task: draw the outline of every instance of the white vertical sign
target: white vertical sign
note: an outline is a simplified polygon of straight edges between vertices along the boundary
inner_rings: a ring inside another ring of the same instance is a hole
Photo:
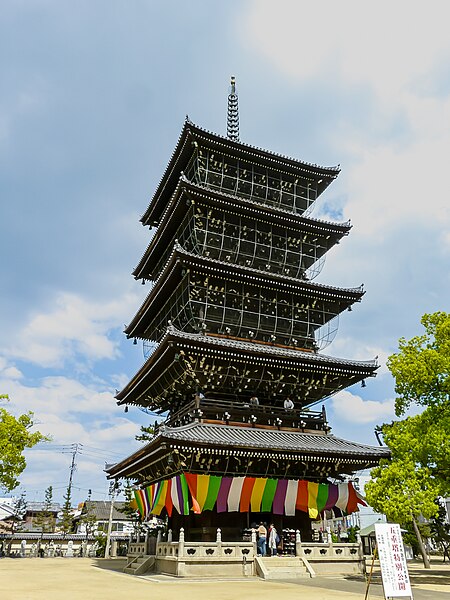
[[[375,529],[384,593],[386,598],[393,597],[408,597],[413,598],[412,594],[400,528],[399,524],[391,524],[375,524]]]

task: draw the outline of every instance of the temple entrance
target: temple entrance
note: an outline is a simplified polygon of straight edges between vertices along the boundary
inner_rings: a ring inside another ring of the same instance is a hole
[[[268,528],[273,523],[280,537],[285,543],[285,551],[288,537],[290,545],[294,539],[296,531],[300,531],[301,539],[307,541],[312,541],[311,520],[306,512],[296,511],[295,516],[278,515],[268,512],[249,512],[243,513],[239,512],[219,513],[215,511],[206,511],[198,515],[191,513],[187,516],[181,516],[175,510],[168,520],[168,528],[172,530],[173,540],[178,540],[180,527],[184,527],[185,539],[193,542],[197,541],[214,542],[217,537],[217,529],[220,528],[222,540],[226,542],[251,541],[252,528],[256,529],[261,522]]]

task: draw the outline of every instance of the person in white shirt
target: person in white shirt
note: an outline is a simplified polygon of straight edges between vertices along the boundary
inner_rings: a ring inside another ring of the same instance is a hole
[[[255,407],[259,406],[259,401],[256,395],[253,395],[250,399],[250,405],[251,407]]]
[[[269,530],[269,535],[268,544],[269,552],[272,556],[276,556],[277,554],[277,548],[278,544],[280,541],[277,531],[273,524],[271,524]]]
[[[288,396],[284,401],[284,409],[287,411],[292,411],[294,408],[294,404],[291,398]]]

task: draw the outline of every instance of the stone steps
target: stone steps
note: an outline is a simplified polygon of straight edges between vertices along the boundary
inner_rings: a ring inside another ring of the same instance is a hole
[[[155,564],[155,557],[153,556],[143,555],[145,556],[140,556],[131,562],[124,568],[123,572],[127,574],[134,575],[140,575],[147,572],[153,568]]]
[[[303,562],[300,558],[294,557],[276,557],[258,557],[257,559],[259,575],[265,579],[276,580],[289,579],[310,578],[310,575]]]

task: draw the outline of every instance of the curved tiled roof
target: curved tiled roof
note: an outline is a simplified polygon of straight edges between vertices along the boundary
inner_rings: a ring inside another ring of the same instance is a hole
[[[268,346],[254,342],[246,342],[235,340],[204,335],[203,333],[198,334],[183,332],[170,325],[163,339],[170,336],[189,341],[201,343],[202,346],[209,345],[236,350],[250,351],[251,353],[266,354],[273,357],[280,357],[296,359],[304,359],[308,362],[321,362],[329,364],[332,363],[354,367],[369,367],[376,368],[379,366],[376,360],[364,361],[358,361],[333,357],[309,352],[282,347]]]
[[[330,435],[286,431],[238,427],[239,426],[196,423],[192,423],[181,427],[175,428],[163,427],[160,431],[160,437],[176,442],[194,444],[203,444],[236,448],[255,448],[276,451],[291,451],[307,454],[341,455],[343,457],[356,456],[371,458],[389,457],[390,453],[387,447],[376,447],[349,441]]]
[[[253,158],[257,157],[262,161],[270,163],[278,170],[282,167],[292,172],[302,172],[309,176],[325,178],[322,191],[337,177],[340,171],[340,166],[332,167],[325,167],[291,158],[282,155],[240,142],[233,141],[225,137],[212,133],[193,124],[190,120],[186,119],[173,153],[147,209],[140,219],[143,224],[151,224],[156,211],[156,220],[158,220],[164,207],[159,205],[159,201],[168,182],[175,187],[179,176],[187,164],[190,154],[190,142],[199,139],[221,148],[233,149],[236,153]]]
[[[340,165],[332,166],[323,166],[313,163],[311,163],[285,155],[271,151],[239,141],[233,141],[225,136],[215,133],[199,126],[194,123],[187,117],[185,122],[193,129],[227,145],[234,145],[248,151],[266,154],[273,158],[277,159],[284,162],[286,161],[309,168],[325,172],[328,176],[335,177],[340,173]]]
[[[337,229],[350,229],[351,225],[350,219],[344,222],[331,221],[323,219],[314,218],[306,215],[297,213],[279,206],[273,206],[257,199],[242,196],[226,191],[211,187],[206,184],[195,183],[182,174],[176,189],[186,189],[194,194],[203,195],[204,197],[213,196],[224,201],[230,200],[234,203],[239,202],[242,206],[255,211],[264,211],[269,214],[274,214],[281,219],[285,219],[294,223],[302,223],[311,227]],[[169,208],[167,207],[162,215],[162,219]]]
[[[191,182],[185,176],[181,175],[171,197],[162,213],[157,230],[155,230],[147,247],[133,271],[133,275],[137,278],[141,276],[141,270],[153,247],[157,245],[166,228],[171,224],[173,212],[178,210],[183,194],[203,197],[206,201],[214,199],[220,202],[228,203],[235,210],[249,211],[255,220],[262,222],[272,222],[279,226],[299,231],[305,231],[310,230],[317,234],[331,233],[340,237],[347,235],[351,228],[351,221],[335,222],[297,214],[279,207],[270,206],[264,203],[227,193]]]
[[[154,300],[164,289],[164,285],[176,271],[177,265],[186,264],[195,266],[201,271],[216,274],[240,281],[249,281],[255,284],[267,283],[271,286],[290,291],[310,297],[320,298],[324,300],[341,300],[351,304],[360,300],[364,293],[363,286],[352,288],[345,288],[327,285],[307,280],[302,280],[282,274],[255,270],[251,267],[243,265],[235,265],[228,262],[197,255],[184,249],[179,242],[175,242],[174,247],[163,269],[154,282],[148,294],[135,315],[124,330],[128,337],[141,337],[133,330],[144,316],[148,308]]]

